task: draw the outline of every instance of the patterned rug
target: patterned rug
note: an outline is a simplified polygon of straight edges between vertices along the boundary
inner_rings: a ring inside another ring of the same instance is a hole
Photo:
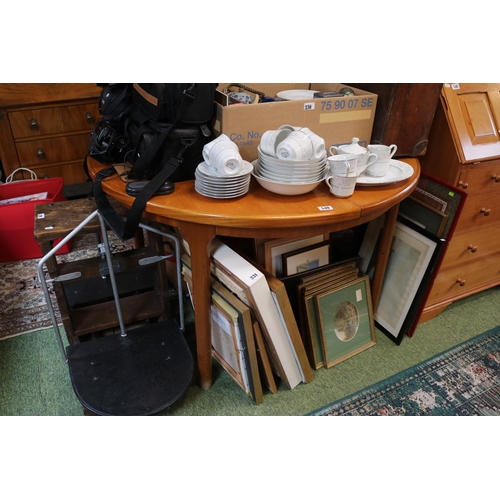
[[[40,259],[32,259],[28,260],[0,263],[0,340],[38,330],[52,327],[51,321],[43,292],[37,277],[37,267]],[[56,256],[57,262],[68,262],[97,256],[98,252],[94,235],[82,235],[74,238],[71,252]],[[112,251],[122,251],[131,247],[129,242],[122,242],[112,234],[108,233]],[[58,320],[60,321],[60,317],[55,296],[49,284],[48,288],[51,293],[52,304]]]
[[[311,416],[409,416],[500,415],[500,327],[496,327],[443,353],[350,396],[309,414]]]

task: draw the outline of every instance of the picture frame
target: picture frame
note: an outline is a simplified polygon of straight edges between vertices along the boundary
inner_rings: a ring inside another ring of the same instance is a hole
[[[346,267],[344,269],[340,268],[338,273],[330,275],[327,282],[320,279],[316,282],[304,283],[299,287],[299,292],[301,296],[301,303],[302,313],[301,324],[303,329],[304,335],[307,339],[307,345],[308,353],[312,366],[316,369],[325,366],[322,335],[319,326],[319,321],[315,301],[315,297],[319,294],[336,289],[340,286],[355,281],[359,276],[359,269]]]
[[[442,232],[439,236],[447,240],[451,238],[456,226],[468,195],[465,191],[437,178],[425,172],[421,172],[417,185],[411,195],[412,198],[416,199],[448,216]]]
[[[375,345],[376,341],[376,336],[373,317],[372,303],[369,278],[365,276],[339,286],[335,289],[326,291],[315,296],[316,309],[322,338],[324,366],[329,368]]]
[[[383,283],[377,308],[374,314],[374,319],[378,328],[397,344],[401,343],[408,326],[408,321],[413,320],[412,312],[416,308],[418,301],[418,294],[422,294],[423,289],[421,285],[427,282],[437,263],[445,241],[426,231],[418,226],[400,218],[396,221],[394,234]]]
[[[365,232],[358,255],[359,259],[359,267],[361,275],[367,275],[372,278],[374,271],[378,251],[381,232],[385,221],[385,214],[374,219],[367,224]]]
[[[328,240],[282,254],[282,272],[283,276],[289,276],[302,273],[314,269],[318,269],[331,263],[331,256],[330,241]]]
[[[282,254],[288,252],[309,246],[313,244],[328,240],[330,236],[329,233],[326,233],[306,238],[281,238],[269,240],[263,242],[264,250],[264,267],[266,271],[279,278],[283,276],[282,268]]]
[[[253,322],[250,309],[236,297],[222,284],[214,280],[212,284],[212,328],[216,327],[222,331],[226,320],[228,323],[226,335],[231,334],[235,351],[234,356],[237,360],[241,372],[232,373],[222,352],[217,350],[212,341],[213,355],[235,380],[246,393],[251,396],[256,404],[260,404],[264,401],[257,354],[257,348],[254,333]],[[218,316],[220,321],[214,326],[213,321]]]
[[[442,237],[449,215],[427,204],[423,201],[410,195],[400,203],[399,211],[399,215],[405,219],[416,224],[427,231],[439,237]]]

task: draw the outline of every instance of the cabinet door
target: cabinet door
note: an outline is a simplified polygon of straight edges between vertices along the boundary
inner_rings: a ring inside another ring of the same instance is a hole
[[[447,113],[450,126],[460,158],[463,164],[491,159],[500,158],[500,83],[477,84],[444,84],[442,92],[443,104]]]

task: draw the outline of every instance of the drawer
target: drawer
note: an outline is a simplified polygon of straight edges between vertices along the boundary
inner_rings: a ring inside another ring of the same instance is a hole
[[[15,140],[26,139],[43,136],[69,133],[90,130],[99,118],[99,110],[97,102],[79,105],[65,106],[10,112],[9,119],[13,135]]]
[[[28,167],[69,161],[86,158],[88,150],[89,132],[70,136],[50,139],[42,139],[17,143],[16,146],[20,163],[21,166]]]
[[[458,186],[461,187],[471,194],[482,194],[491,191],[500,194],[500,161],[492,161],[481,164],[464,167],[461,171]]]
[[[497,252],[484,259],[477,259],[473,262],[467,265],[460,265],[444,270],[440,270],[430,293],[427,304],[432,304],[463,295],[478,291],[500,283],[500,253]]]
[[[38,178],[42,178],[46,176],[51,177],[62,177],[63,179],[64,185],[76,184],[85,182],[89,179],[84,169],[84,163],[82,159],[78,161],[69,163],[55,165],[31,167],[31,169],[36,173]]]
[[[484,259],[498,251],[500,247],[500,225],[490,225],[478,229],[480,230],[464,232],[460,234],[455,233],[446,252],[445,258],[441,266],[441,270],[457,265],[463,265],[467,266],[478,259]]]
[[[454,234],[455,235],[464,231],[470,232],[474,232],[484,226],[498,224],[500,221],[500,206],[498,202],[500,191],[497,193],[488,193],[483,195],[468,196],[464,207],[461,213],[459,221]]]

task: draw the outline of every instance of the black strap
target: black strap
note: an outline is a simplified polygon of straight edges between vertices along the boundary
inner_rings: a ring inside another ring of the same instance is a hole
[[[103,179],[115,173],[114,169],[105,169],[98,173],[94,181],[94,197],[98,208],[101,214],[111,228],[122,241],[128,240],[134,236],[142,217],[143,212],[149,200],[163,184],[175,171],[182,162],[182,155],[189,144],[187,144],[174,156],[172,156],[161,170],[137,195],[129,211],[125,220],[115,212],[104,192],[101,185]],[[188,106],[194,100],[193,85],[185,90],[176,118],[171,126],[167,128],[141,156],[134,166],[140,168],[151,162],[164,143],[172,129],[180,122]]]

